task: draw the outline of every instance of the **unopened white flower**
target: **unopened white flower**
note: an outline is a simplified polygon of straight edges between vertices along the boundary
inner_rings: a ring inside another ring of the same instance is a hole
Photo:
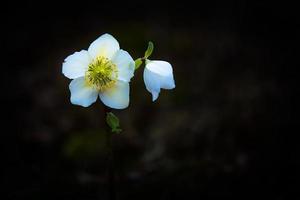
[[[62,68],[62,73],[68,78],[73,79],[70,84],[69,87],[71,93],[71,97],[70,99],[72,104],[79,105],[85,107],[89,106],[96,101],[99,95],[101,100],[106,106],[117,109],[123,109],[129,106],[129,83],[134,74],[135,63],[130,55],[125,51],[120,49],[118,41],[112,36],[108,34],[104,34],[93,42],[92,42],[87,51],[83,50],[79,52],[76,52],[66,58]]]
[[[154,101],[158,98],[160,91],[161,87],[163,89],[171,89],[175,88],[175,84],[173,74],[173,70],[171,64],[165,61],[155,60],[149,61],[151,60],[147,60],[146,63],[146,68],[145,66],[143,77],[144,75],[144,81],[147,89],[152,95],[152,101]]]

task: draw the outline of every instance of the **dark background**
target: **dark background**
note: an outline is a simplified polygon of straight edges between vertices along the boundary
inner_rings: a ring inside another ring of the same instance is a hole
[[[240,1],[201,1],[193,3],[187,1],[179,3],[171,2],[101,2],[73,2],[67,3],[25,2],[21,3],[14,2],[6,7],[2,7],[1,17],[2,31],[1,45],[4,57],[1,64],[3,87],[1,94],[3,124],[1,138],[4,156],[2,158],[4,190],[1,194],[1,199],[107,199],[107,164],[105,142],[104,106],[98,101],[87,109],[70,104],[68,85],[70,81],[62,75],[61,68],[64,58],[76,51],[87,49],[90,43],[103,33],[109,33],[116,37],[122,48],[128,51],[135,58],[142,56],[149,40],[154,42],[155,47],[152,59],[166,60],[173,64],[176,88],[170,91],[163,90],[155,103],[151,103],[151,95],[146,91],[142,77],[142,67],[137,71],[131,83],[130,108],[114,112],[121,120],[122,133],[113,137],[118,199],[193,199],[223,197],[244,199],[258,197],[285,199],[299,194],[299,124],[297,95],[300,91],[296,81],[298,77],[299,57],[296,52],[299,47],[299,16],[297,6],[287,3]]]

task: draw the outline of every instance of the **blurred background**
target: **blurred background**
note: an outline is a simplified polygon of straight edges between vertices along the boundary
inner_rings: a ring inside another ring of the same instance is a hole
[[[127,50],[135,58],[142,56],[149,40],[154,42],[155,48],[151,58],[169,61],[173,65],[176,88],[170,91],[163,90],[157,102],[151,103],[151,94],[146,91],[142,77],[143,67],[138,70],[131,82],[130,108],[114,112],[120,119],[123,132],[112,137],[115,157],[116,189],[118,199],[191,199],[227,197],[245,199],[258,196],[279,199],[285,199],[299,194],[299,138],[297,128],[299,120],[296,96],[300,90],[296,83],[299,64],[297,50],[299,38],[299,22],[297,6],[273,2],[233,1],[215,2],[211,1],[187,2],[147,2],[147,5],[140,2],[93,2],[51,3],[30,1],[11,5],[1,13],[2,35],[1,47],[5,52],[2,62],[2,106],[3,126],[1,137],[4,156],[1,160],[4,167],[2,178],[4,185],[1,199],[67,199],[80,200],[108,199],[107,172],[107,152],[105,140],[104,105],[99,101],[87,108],[72,105],[69,100],[70,96],[68,85],[70,81],[62,75],[61,70],[63,60],[73,52],[88,48],[89,44],[103,33],[110,33],[119,41],[121,48]]]

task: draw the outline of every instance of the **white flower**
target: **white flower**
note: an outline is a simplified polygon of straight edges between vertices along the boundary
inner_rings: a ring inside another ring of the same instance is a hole
[[[118,41],[112,36],[108,34],[104,34],[93,42],[92,42],[87,51],[83,50],[75,53],[67,57],[64,62],[62,68],[62,73],[68,78],[73,79],[70,84],[69,87],[71,93],[71,97],[70,99],[72,104],[79,105],[85,107],[89,106],[96,101],[99,95],[101,100],[106,106],[117,109],[123,109],[129,106],[129,83],[134,74],[135,63],[130,55],[125,51],[120,49]]]
[[[144,75],[144,81],[147,89],[152,95],[152,101],[154,101],[158,98],[160,91],[161,87],[163,89],[171,89],[175,88],[175,84],[173,74],[173,70],[171,64],[165,61],[155,60],[152,61],[148,60],[146,62],[146,68],[145,66],[143,77]]]

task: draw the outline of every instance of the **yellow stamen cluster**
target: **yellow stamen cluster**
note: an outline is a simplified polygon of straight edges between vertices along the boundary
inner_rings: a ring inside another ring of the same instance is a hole
[[[86,84],[87,84],[99,90],[99,91],[103,91],[110,88],[115,85],[116,81],[117,81],[118,73],[116,65],[106,58],[100,56],[95,59],[89,64],[88,69],[86,72],[85,77]]]

